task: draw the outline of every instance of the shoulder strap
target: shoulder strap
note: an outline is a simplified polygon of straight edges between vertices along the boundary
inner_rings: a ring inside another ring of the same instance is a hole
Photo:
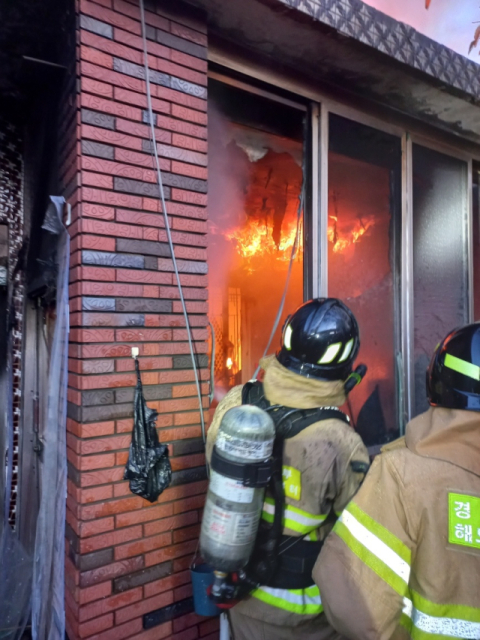
[[[348,416],[339,409],[335,407],[320,407],[306,410],[298,409],[291,409],[283,407],[279,408],[278,415],[272,406],[272,411],[269,412],[273,419],[277,430],[277,434],[286,439],[292,438],[308,427],[315,423],[323,420],[334,419],[340,420],[348,425],[350,422]]]
[[[319,407],[311,409],[302,409],[292,408],[281,405],[271,405],[265,396],[262,382],[255,380],[245,384],[242,391],[242,404],[251,404],[260,407],[269,413],[273,420],[277,431],[277,436],[286,439],[293,437],[306,428],[319,421],[331,419],[338,419],[350,425],[349,417],[336,407]]]
[[[253,380],[245,384],[242,391],[242,404],[249,404],[257,406],[265,410],[271,406],[269,401],[266,398],[264,394],[263,383],[257,380]]]

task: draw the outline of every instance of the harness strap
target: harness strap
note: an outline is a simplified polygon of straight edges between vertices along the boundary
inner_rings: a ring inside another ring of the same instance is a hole
[[[242,404],[252,404],[266,411],[272,417],[276,430],[276,436],[273,449],[272,474],[270,482],[270,491],[274,501],[273,521],[269,527],[260,527],[253,554],[246,570],[247,574],[256,583],[279,589],[303,589],[312,585],[312,571],[323,542],[314,542],[291,536],[283,536],[283,521],[285,502],[282,473],[283,463],[283,451],[285,440],[293,437],[309,426],[319,421],[329,419],[337,419],[349,424],[349,418],[336,407],[321,407],[310,409],[301,409],[271,404],[265,396],[262,382],[253,381],[244,385],[242,392]]]
[[[312,577],[313,568],[323,545],[322,541],[312,542],[290,536],[282,536],[281,539],[280,547],[286,547],[286,551],[279,554],[277,558],[276,571],[272,578],[267,582],[265,586],[282,589],[304,589],[314,584]]]
[[[301,409],[288,407],[281,405],[272,405],[265,396],[264,392],[263,383],[259,381],[252,381],[245,384],[242,391],[242,404],[252,404],[268,412],[272,418],[276,428],[277,436],[286,439],[292,438],[309,426],[319,421],[330,419],[338,419],[350,425],[349,417],[337,407],[319,407],[311,409]]]

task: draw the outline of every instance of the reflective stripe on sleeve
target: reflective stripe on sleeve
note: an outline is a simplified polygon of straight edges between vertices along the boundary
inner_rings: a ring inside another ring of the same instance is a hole
[[[296,589],[292,590],[284,589],[277,589],[265,586],[260,587],[251,593],[251,596],[256,598],[272,606],[300,615],[319,615],[323,610],[319,590],[316,585],[304,589]]]
[[[402,624],[409,632],[412,640],[436,640],[440,638],[455,638],[465,640],[478,640],[480,636],[480,609],[461,605],[438,605],[422,597],[416,592],[411,593],[412,600],[404,597],[404,606],[402,618]]]
[[[402,541],[373,519],[354,503],[350,503],[339,518],[333,530],[357,557],[403,598],[403,608],[400,623],[407,629],[412,640],[437,640],[457,638],[463,640],[478,640],[480,636],[480,608],[460,605],[433,603],[409,588],[411,552]]]
[[[305,534],[315,530],[326,520],[327,515],[315,515],[299,509],[290,505],[285,505],[284,513],[283,526],[299,533]],[[267,522],[273,522],[275,508],[273,498],[266,498],[263,506],[262,517]]]
[[[410,551],[402,542],[382,526],[373,520],[354,503],[350,503],[344,511],[335,525],[334,530],[356,556],[401,596],[405,596],[408,591],[408,585],[410,574]]]

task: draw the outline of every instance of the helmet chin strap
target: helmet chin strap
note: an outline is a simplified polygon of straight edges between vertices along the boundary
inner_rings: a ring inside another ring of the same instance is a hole
[[[352,391],[354,387],[360,383],[367,372],[367,366],[364,364],[359,364],[353,372],[349,375],[344,384],[344,388],[347,395]]]

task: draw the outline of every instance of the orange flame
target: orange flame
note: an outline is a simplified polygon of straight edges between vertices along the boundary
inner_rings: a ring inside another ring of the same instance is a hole
[[[245,226],[236,228],[225,232],[225,237],[230,240],[235,242],[237,251],[244,258],[249,259],[259,254],[264,255],[268,254],[274,256],[277,260],[286,261],[290,260],[290,252],[294,244],[296,235],[296,220],[289,223],[286,229],[282,226],[281,238],[278,247],[273,239],[272,234],[273,226],[260,220],[249,218]]]
[[[375,220],[373,216],[363,219],[359,218],[355,223],[353,228],[348,233],[340,231],[337,226],[338,217],[330,214],[329,218],[333,220],[332,224],[328,226],[327,235],[329,242],[333,243],[333,250],[335,253],[344,251],[349,246],[358,242],[362,236],[366,233],[369,228],[375,224]]]
[[[273,239],[272,234],[273,227],[271,221],[267,222],[249,217],[244,227],[237,227],[223,233],[228,240],[235,242],[238,254],[247,260],[247,266],[251,270],[250,260],[259,255],[270,255],[280,261],[289,261],[296,234],[296,220],[291,220],[282,227],[281,237],[278,247]],[[337,227],[338,217],[330,214],[329,218],[333,221],[328,227],[327,233],[328,241],[332,243],[334,253],[342,252],[351,245],[359,242],[361,238],[375,222],[374,217],[358,218],[348,232]],[[300,251],[303,249],[300,242]]]

